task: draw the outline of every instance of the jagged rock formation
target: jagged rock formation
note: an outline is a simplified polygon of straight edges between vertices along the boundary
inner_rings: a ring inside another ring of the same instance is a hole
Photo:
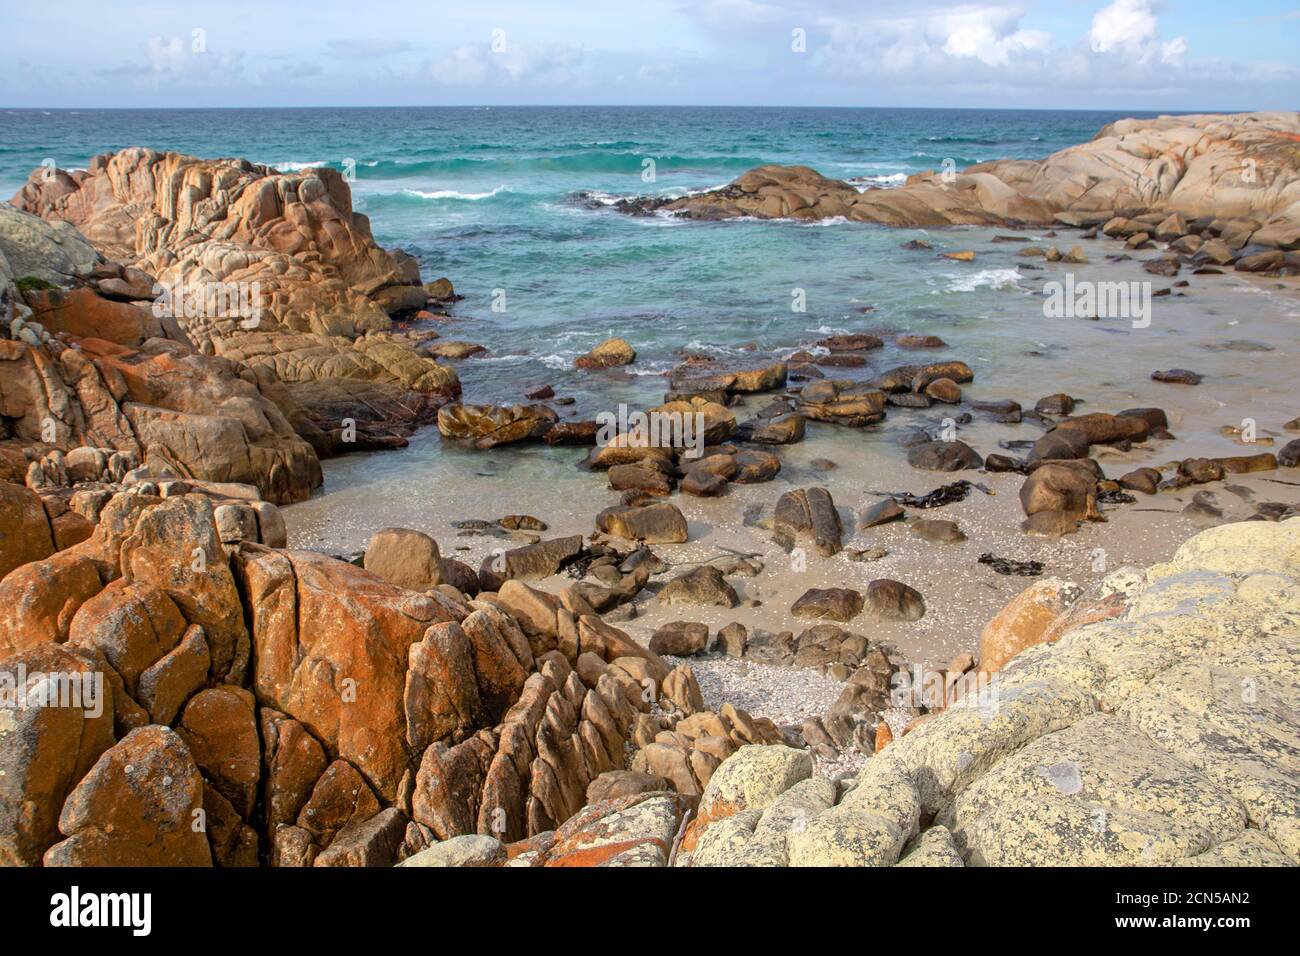
[[[137,147],[93,157],[84,171],[37,170],[13,198],[12,205],[43,218],[70,222],[106,257],[136,266],[165,282],[258,281],[263,284],[263,318],[269,329],[348,336],[389,327],[388,313],[396,307],[423,308],[428,296],[402,263],[374,243],[366,216],[352,211],[350,190],[341,174],[327,167],[285,174],[238,159],[209,160]],[[223,339],[239,332],[235,318],[207,318],[189,332],[197,343]]]
[[[93,158],[85,171],[37,170],[12,200],[14,206],[54,222],[71,223],[107,258],[126,264],[148,280],[130,297],[153,301],[153,311],[176,321],[201,353],[231,358],[261,374],[269,373],[293,391],[303,386],[303,406],[343,405],[359,423],[385,418],[403,405],[417,409],[405,417],[408,425],[430,423],[438,404],[460,393],[456,372],[420,349],[435,333],[412,336],[391,333],[390,314],[415,312],[431,301],[414,259],[400,252],[390,253],[373,242],[367,217],[352,210],[349,186],[338,172],[324,167],[286,174],[239,159],[207,160],[137,147]],[[256,289],[255,310],[223,307],[211,289]]]
[[[261,378],[233,361],[196,353],[177,326],[165,327],[146,308],[105,298],[100,288],[123,276],[123,267],[97,259],[71,228],[60,228],[7,208],[0,219],[0,259],[8,273],[29,268],[24,256],[55,246],[75,250],[71,260],[54,259],[48,274],[65,283],[84,283],[65,290],[42,278],[49,287],[20,292],[16,283],[0,287],[0,297],[13,316],[0,331],[0,479],[23,483],[31,463],[51,451],[70,452],[81,446],[121,453],[173,477],[254,484],[269,502],[304,500],[322,479],[316,452],[290,422],[301,418],[297,406],[270,375]],[[319,430],[303,428],[313,438],[322,438]]]
[[[340,181],[319,197],[305,179],[292,182],[234,161],[214,164],[131,149],[78,174],[35,175],[18,197],[50,220],[0,204],[0,424],[0,478],[23,483],[30,464],[53,450],[69,452],[80,446],[126,453],[164,477],[255,484],[265,500],[282,503],[305,499],[322,480],[317,456],[399,445],[460,388],[454,371],[417,350],[432,334],[364,330],[388,324],[385,289],[401,288],[426,301],[416,270],[372,244],[363,216],[349,220],[347,186]],[[160,286],[140,267],[105,258],[81,235],[71,219],[90,230],[104,248],[195,290],[209,283],[257,283],[266,290],[257,329],[244,328],[235,316],[157,308]],[[329,325],[354,308],[359,319],[347,329]],[[379,278],[401,270],[403,285],[384,286]],[[302,322],[322,331],[291,331]]]
[[[699,698],[698,686],[594,614],[574,593],[559,601],[512,579],[472,600],[446,583],[417,592],[393,585],[348,562],[258,544],[260,515],[253,504],[223,504],[204,494],[157,495],[142,487],[108,496],[80,541],[63,548],[36,492],[0,482],[0,571],[0,671],[12,678],[0,739],[0,860],[7,864],[88,865],[389,865],[438,841],[474,832],[517,841],[553,830],[583,807],[588,786],[605,772],[625,770],[637,716]],[[54,682],[81,690],[80,706],[41,706]],[[243,507],[249,511],[253,534],[234,534]]]

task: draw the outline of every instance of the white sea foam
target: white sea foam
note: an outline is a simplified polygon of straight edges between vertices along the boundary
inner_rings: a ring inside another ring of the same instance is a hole
[[[312,161],[308,162],[298,161],[284,161],[265,164],[277,170],[290,172],[295,171],[300,171],[308,169],[325,167],[331,164],[327,161]]]
[[[673,368],[672,363],[660,362],[650,362],[643,366],[637,367],[628,367],[623,370],[628,374],[637,377],[656,376],[663,376]]]
[[[897,188],[905,183],[908,175],[907,173],[899,172],[898,173],[852,177],[846,181],[860,192],[865,192],[871,189],[880,188]]]
[[[942,290],[935,290],[934,294],[941,292],[971,292],[984,287],[1002,290],[1018,288],[1017,282],[1022,277],[1016,268],[1008,269],[987,269],[972,273],[949,273],[944,275],[945,285]]]
[[[555,353],[539,356],[538,361],[548,368],[556,370],[563,370],[571,368],[574,360],[580,353],[574,352],[563,354]]]
[[[469,201],[476,201],[493,197],[503,192],[513,192],[508,187],[501,185],[487,192],[473,193],[467,193],[454,190],[442,190],[426,191],[411,189],[403,190],[408,194],[431,200],[438,200],[447,199]]]
[[[691,340],[684,347],[691,352],[703,352],[726,356],[747,354],[750,350],[741,348],[703,342],[699,340]]]

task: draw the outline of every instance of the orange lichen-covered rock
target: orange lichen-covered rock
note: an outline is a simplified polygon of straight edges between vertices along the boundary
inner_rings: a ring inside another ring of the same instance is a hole
[[[1042,642],[1049,626],[1080,595],[1079,587],[1056,578],[1049,578],[1035,583],[1020,593],[986,624],[981,634],[979,672],[986,674],[995,673],[1017,654],[1029,647]]]
[[[203,780],[186,746],[177,733],[165,727],[152,725],[137,729],[104,753],[68,796],[59,818],[59,830],[68,837],[50,848],[43,857],[45,866],[211,866],[211,851],[202,826],[195,826],[203,811]]]

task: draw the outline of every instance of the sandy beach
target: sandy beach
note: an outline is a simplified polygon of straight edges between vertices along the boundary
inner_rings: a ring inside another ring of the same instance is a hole
[[[732,487],[722,499],[673,497],[689,521],[689,543],[654,547],[674,571],[736,554],[758,558],[762,573],[731,579],[745,605],[734,609],[661,607],[648,590],[633,603],[638,616],[619,624],[644,642],[664,622],[686,618],[717,628],[732,621],[774,632],[807,627],[788,611],[807,588],[862,587],[883,576],[913,585],[926,597],[926,616],[915,623],[873,622],[860,627],[870,639],[889,642],[914,660],[936,667],[977,647],[982,624],[1032,579],[999,574],[976,560],[981,554],[1044,563],[1043,574],[1089,586],[1122,565],[1145,566],[1168,558],[1184,539],[1211,523],[1248,518],[1260,502],[1300,503],[1300,483],[1290,470],[1234,476],[1212,491],[1222,519],[1183,514],[1198,488],[1169,491],[1105,508],[1106,519],[1059,540],[1030,537],[1020,531],[1019,474],[926,473],[908,466],[898,439],[916,427],[936,428],[950,412],[940,407],[917,411],[891,408],[885,423],[859,430],[811,422],[804,442],[781,447],[782,470],[773,483]],[[1039,397],[1062,391],[1080,400],[1080,413],[1155,405],[1168,413],[1173,440],[1151,440],[1126,451],[1100,447],[1095,457],[1110,477],[1191,457],[1247,454],[1276,449],[1292,438],[1281,426],[1295,416],[1292,378],[1300,316],[1300,292],[1294,279],[1189,275],[1175,296],[1155,299],[1151,328],[1135,329],[1126,320],[1044,319],[1036,290],[1068,269],[1093,281],[1150,279],[1137,262],[1105,262],[1124,251],[1118,240],[1084,240],[1089,265],[1047,264],[1043,271],[1027,271],[1015,245],[992,242],[1007,231],[968,229],[934,235],[945,246],[977,249],[969,274],[1021,269],[984,307],[995,312],[984,327],[947,332],[949,346],[932,357],[965,359],[975,370],[975,381],[964,390],[971,400],[1015,399],[1029,409]],[[494,551],[527,541],[459,531],[456,522],[528,513],[548,523],[545,537],[593,533],[595,512],[619,502],[602,472],[586,471],[579,450],[510,445],[484,452],[450,446],[431,431],[413,437],[411,448],[378,456],[349,456],[326,463],[324,487],[309,501],[285,509],[291,545],[345,556],[361,552],[373,531],[389,526],[412,527],[434,536],[445,554],[477,567]],[[827,487],[841,515],[846,552],[827,559],[811,551],[799,571],[764,527],[781,492],[806,485]],[[918,538],[903,521],[858,532],[857,515],[888,492],[922,494],[959,477],[982,484],[962,501],[936,509],[909,510],[909,516],[955,520],[968,540],[945,545]],[[978,411],[958,436],[984,454],[1002,451],[1001,442],[1032,441],[1043,432],[1037,423],[1000,424]],[[1177,367],[1197,369],[1206,379],[1194,387],[1153,382],[1152,370]],[[888,332],[874,315],[846,315],[837,332]],[[1221,432],[1252,417],[1262,442],[1250,447]],[[743,421],[777,395],[744,396],[731,410]],[[1030,230],[1020,235],[1063,247],[1077,244],[1069,229],[1050,239]],[[883,548],[888,555],[866,563],[852,560],[846,551]],[[618,400],[621,380],[613,373],[603,385],[611,404]],[[555,592],[573,581],[562,574],[536,585]],[[457,317],[458,334],[474,335],[474,316]],[[789,720],[792,714],[756,705],[755,712]],[[817,337],[809,334],[775,353],[786,354]],[[828,686],[803,716],[825,707]],[[873,369],[848,369],[859,378]]]

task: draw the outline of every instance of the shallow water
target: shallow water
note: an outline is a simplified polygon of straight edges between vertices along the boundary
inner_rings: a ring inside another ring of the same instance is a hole
[[[1300,322],[1300,301],[1272,281],[1226,276],[1188,277],[1189,287],[1153,301],[1151,327],[1136,330],[1128,320],[1044,319],[1040,288],[1072,268],[1077,278],[1148,279],[1135,262],[1107,263],[1102,255],[1119,251],[1118,242],[1082,242],[1094,263],[1082,266],[1047,264],[1042,272],[1025,271],[1013,245],[989,242],[995,231],[966,229],[933,235],[936,246],[976,249],[975,263],[936,261],[931,253],[912,253],[911,265],[865,283],[870,290],[893,288],[914,301],[932,301],[926,321],[897,322],[889,308],[816,327],[804,315],[768,332],[761,347],[785,353],[830,331],[879,331],[884,327],[938,333],[950,344],[946,350],[901,350],[890,344],[871,353],[867,369],[824,369],[828,377],[861,378],[905,362],[958,358],[970,364],[977,377],[963,392],[972,399],[1013,398],[1029,409],[1042,396],[1063,390],[1081,400],[1080,413],[1153,405],[1167,409],[1175,438],[1114,459],[1128,468],[1200,455],[1229,455],[1259,452],[1220,434],[1220,428],[1254,418],[1259,436],[1287,441],[1279,426],[1297,415],[1293,382]],[[375,527],[397,523],[448,534],[452,520],[530,512],[565,530],[590,531],[594,512],[617,501],[599,476],[580,470],[581,450],[514,445],[480,453],[444,445],[432,428],[416,435],[406,450],[378,455],[358,455],[325,462],[325,492],[287,512],[296,543],[341,552],[359,550]],[[937,406],[926,410],[889,409],[885,423],[860,430],[810,422],[805,442],[780,449],[785,466],[776,486],[757,485],[743,493],[774,500],[784,481],[826,484],[842,505],[866,503],[869,489],[927,491],[945,477],[908,468],[897,439],[916,425],[936,429],[961,407]],[[566,371],[527,377],[485,371],[480,359],[460,363],[468,400],[481,400],[492,390],[475,379],[490,374],[498,398],[521,400],[523,387],[550,381],[559,394],[576,394],[580,400],[561,414],[584,420],[623,401],[636,405],[662,400],[666,378],[622,373]],[[999,450],[998,441],[1034,440],[1043,430],[1030,422],[1004,426],[979,413],[957,434],[983,454]],[[1206,376],[1201,386],[1190,387],[1152,382],[1151,371],[1173,367],[1190,368]],[[997,285],[971,283],[970,278],[1016,271],[1015,281]],[[742,421],[771,399],[754,395],[736,412]],[[807,463],[823,456],[842,466],[823,476]],[[884,233],[895,246],[906,233],[855,225],[858,234]],[[679,345],[707,341],[684,328]],[[704,228],[751,228],[746,224],[721,224]]]

